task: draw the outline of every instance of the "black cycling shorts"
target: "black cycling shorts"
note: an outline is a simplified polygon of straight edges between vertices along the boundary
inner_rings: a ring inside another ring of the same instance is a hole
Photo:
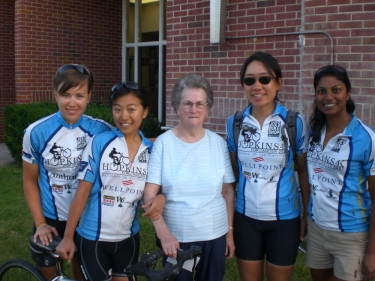
[[[125,268],[129,265],[136,263],[138,260],[140,240],[139,237],[139,233],[124,240],[116,242],[96,241],[85,239],[77,233],[75,237],[75,243],[77,247],[77,260],[81,270],[84,280],[97,281],[110,280],[111,276],[126,277]]]
[[[296,260],[300,238],[300,218],[298,217],[292,219],[286,220],[264,221],[251,218],[236,211],[234,218],[234,240],[236,249],[235,254],[238,259],[250,261],[256,261],[263,260],[265,256],[267,261],[275,265],[282,266],[289,266],[294,264]]]
[[[35,252],[31,247],[31,255],[37,266],[42,267],[54,267],[56,263],[55,264],[54,260],[49,254],[45,253]],[[53,227],[55,227],[59,235],[59,236],[63,237],[65,231],[66,225],[66,221],[60,221],[52,219],[46,217],[45,219],[47,224]],[[33,235],[34,235],[36,231],[36,227],[34,223],[33,230]]]

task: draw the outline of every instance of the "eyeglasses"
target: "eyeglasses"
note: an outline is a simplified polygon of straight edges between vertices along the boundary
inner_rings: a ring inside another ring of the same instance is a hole
[[[78,64],[68,64],[60,67],[57,71],[55,75],[58,74],[60,74],[70,69],[74,69],[78,71],[83,74],[91,76],[89,75],[91,75],[89,71],[83,66]]]
[[[200,102],[198,102],[194,103],[190,101],[186,101],[181,103],[182,107],[186,109],[191,109],[194,105],[195,103],[196,108],[199,109],[204,109],[208,103]]]
[[[337,71],[344,74],[347,74],[347,72],[345,68],[338,65],[327,65],[322,67],[316,71],[314,76],[318,75],[321,72],[329,68],[332,68]]]
[[[119,83],[113,86],[111,92],[117,91],[121,89],[123,86],[125,89],[136,90],[140,90],[141,88],[141,87],[138,83],[132,82],[122,82],[124,83]]]
[[[262,76],[257,79],[253,77],[248,77],[244,78],[243,82],[248,86],[252,86],[258,80],[261,84],[266,85],[270,83],[272,79],[272,77],[270,76]]]

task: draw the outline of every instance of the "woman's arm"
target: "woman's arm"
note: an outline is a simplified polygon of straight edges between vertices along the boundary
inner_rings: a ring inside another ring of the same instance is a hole
[[[43,213],[41,203],[40,196],[40,192],[38,184],[39,168],[38,164],[33,164],[23,161],[23,187],[26,201],[30,210],[31,214],[33,218],[36,229],[34,236],[34,241],[35,243],[38,236],[43,245],[49,245],[49,243],[53,241],[52,233],[57,236],[58,234],[57,230],[53,227],[47,224]]]
[[[363,272],[365,279],[363,280],[372,280],[372,278],[375,278],[375,176],[368,176],[368,189],[370,194],[371,200],[371,205],[370,226],[368,236],[368,243],[363,262]]]
[[[87,181],[79,180],[79,184],[74,197],[71,203],[69,210],[68,217],[63,239],[57,247],[56,250],[59,254],[61,258],[66,259],[70,263],[74,255],[75,249],[74,241],[73,241],[75,230],[86,203],[91,191],[92,183]]]
[[[160,239],[163,250],[165,255],[175,258],[177,257],[177,249],[180,249],[179,244],[176,238],[169,231],[167,226],[164,221],[162,216],[159,216],[159,218],[151,221],[154,225],[157,237]],[[144,207],[145,206],[149,206],[150,202],[154,200],[157,195],[160,188],[160,185],[155,184],[151,183],[146,183],[144,191],[143,199],[145,203]]]
[[[236,187],[235,185],[238,183],[239,179],[239,173],[238,164],[237,153],[235,152],[230,152],[230,158],[233,171],[234,176],[235,178],[235,182],[233,184],[234,187]]]
[[[234,198],[235,198],[233,185],[229,183],[223,183],[222,192],[223,198],[225,199],[228,216],[228,223],[229,227],[228,232],[226,236],[226,252],[225,254],[227,258],[231,258],[233,257],[235,248],[233,236],[233,232],[234,228],[233,229],[234,211]]]
[[[301,231],[300,238],[302,242],[306,236],[307,228],[308,206],[310,198],[310,190],[308,177],[307,164],[306,158],[307,154],[306,153],[302,154],[298,154],[298,160],[297,158],[299,168],[298,171],[298,176],[300,188],[301,192],[302,200],[303,215],[301,219]]]

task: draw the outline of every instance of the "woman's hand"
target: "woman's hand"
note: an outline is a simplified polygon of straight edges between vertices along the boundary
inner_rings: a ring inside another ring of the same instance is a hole
[[[233,237],[233,233],[234,229],[229,229],[228,233],[226,235],[226,251],[225,255],[228,260],[234,256],[235,246]]]
[[[75,249],[75,245],[72,239],[69,239],[65,237],[63,239],[56,248],[56,250],[61,258],[67,260],[69,264],[71,262],[74,256]]]
[[[179,242],[177,240],[174,235],[172,235],[168,230],[164,230],[162,235],[157,234],[157,235],[161,242],[162,248],[164,252],[165,255],[171,257],[175,259],[177,258],[177,250],[181,249],[180,248]]]
[[[160,218],[163,212],[166,200],[164,195],[162,194],[158,194],[157,196],[152,199],[147,203],[142,206],[143,209],[147,211],[141,216],[148,218],[152,220],[156,220]]]
[[[373,280],[371,279],[375,278],[375,254],[368,254],[366,253],[364,257],[362,268],[363,276],[364,274],[364,279],[362,280]]]
[[[58,236],[58,233],[55,227],[53,227],[45,223],[42,223],[36,227],[36,231],[34,235],[34,242],[36,242],[38,237],[43,245],[48,246],[53,240],[53,235]]]

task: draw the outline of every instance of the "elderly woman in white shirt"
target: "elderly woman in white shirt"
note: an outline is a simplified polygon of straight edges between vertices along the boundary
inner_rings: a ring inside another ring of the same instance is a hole
[[[225,272],[225,260],[233,256],[235,248],[233,240],[234,190],[232,184],[235,180],[232,169],[226,143],[220,136],[204,128],[203,124],[213,103],[213,91],[205,78],[194,74],[188,74],[177,81],[172,90],[171,103],[179,119],[179,125],[156,138],[148,167],[148,174],[144,193],[145,209],[159,191],[167,197],[162,217],[153,221],[156,230],[156,234],[160,241],[165,254],[171,257],[176,257],[177,249],[189,249],[191,244],[202,246],[202,252],[199,263],[195,269],[195,277],[192,272],[184,270],[174,279],[178,281],[192,280],[201,281],[218,281],[223,280]]]

